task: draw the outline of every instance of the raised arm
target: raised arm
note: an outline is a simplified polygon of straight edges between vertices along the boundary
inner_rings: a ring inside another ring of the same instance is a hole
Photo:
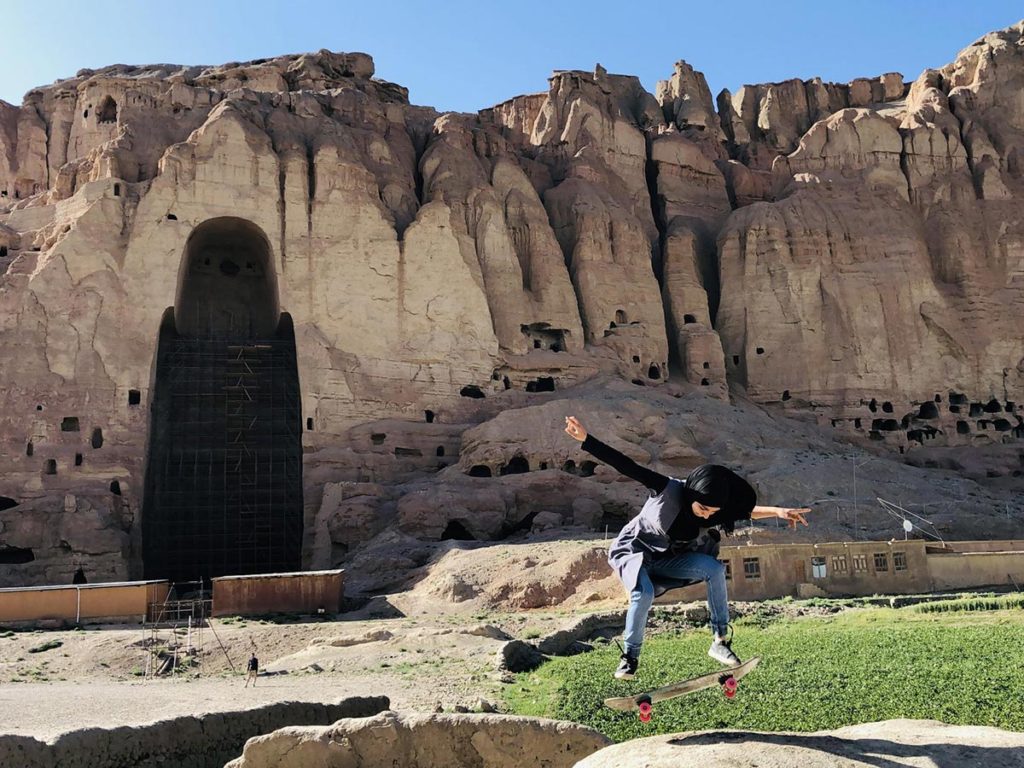
[[[572,437],[582,443],[582,448],[596,458],[612,467],[624,475],[641,483],[658,495],[662,493],[667,485],[669,478],[648,468],[639,465],[631,459],[615,449],[598,440],[588,433],[579,420],[573,416],[567,416],[565,431]]]

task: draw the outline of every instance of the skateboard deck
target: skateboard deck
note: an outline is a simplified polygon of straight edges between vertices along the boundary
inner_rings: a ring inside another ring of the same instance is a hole
[[[658,688],[638,695],[604,699],[604,705],[612,709],[623,711],[639,710],[641,720],[646,721],[650,719],[653,704],[715,686],[720,685],[727,698],[734,698],[738,685],[738,681],[751,672],[760,663],[760,657],[754,657],[742,664]]]

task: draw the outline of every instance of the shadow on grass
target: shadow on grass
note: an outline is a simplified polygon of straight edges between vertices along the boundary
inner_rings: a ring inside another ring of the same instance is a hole
[[[882,739],[862,738],[845,738],[808,734],[777,734],[746,731],[730,731],[713,734],[707,733],[672,739],[668,743],[675,746],[719,745],[725,743],[742,743],[755,750],[758,743],[775,745],[825,753],[879,768],[906,768],[911,765],[921,765],[920,758],[926,758],[934,768],[963,768],[967,766],[984,766],[988,768],[1024,768],[1024,748],[976,746],[946,743],[905,744]],[[792,756],[802,763],[807,757]]]

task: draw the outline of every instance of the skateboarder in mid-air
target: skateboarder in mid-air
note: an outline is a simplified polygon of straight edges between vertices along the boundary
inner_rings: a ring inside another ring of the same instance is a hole
[[[671,478],[639,465],[621,453],[591,436],[575,416],[567,416],[565,432],[582,443],[582,448],[627,476],[644,484],[652,493],[638,515],[626,524],[612,543],[609,552],[609,563],[619,576],[630,596],[624,635],[625,648],[614,676],[620,679],[632,679],[636,673],[648,614],[654,598],[671,588],[698,581],[706,582],[713,640],[708,654],[723,665],[734,666],[742,663],[731,648],[725,566],[717,558],[721,535],[719,529],[731,534],[737,522],[747,519],[781,518],[795,528],[798,523],[808,525],[804,516],[811,509],[756,506],[756,492],[748,482],[724,466],[705,464],[691,471],[685,480]]]

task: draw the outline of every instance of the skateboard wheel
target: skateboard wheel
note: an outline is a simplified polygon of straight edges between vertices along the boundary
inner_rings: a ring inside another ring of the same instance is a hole
[[[640,722],[647,723],[651,721],[652,717],[649,712],[645,713],[641,712],[639,716]]]
[[[726,690],[731,690],[735,691],[738,686],[737,680],[733,677],[730,677],[725,680],[724,684],[723,684]]]
[[[733,699],[736,694],[735,688],[730,689],[725,687],[724,694],[728,699]]]
[[[648,702],[642,702],[639,706],[639,711],[642,719],[646,715],[649,719],[652,709],[652,705]]]

